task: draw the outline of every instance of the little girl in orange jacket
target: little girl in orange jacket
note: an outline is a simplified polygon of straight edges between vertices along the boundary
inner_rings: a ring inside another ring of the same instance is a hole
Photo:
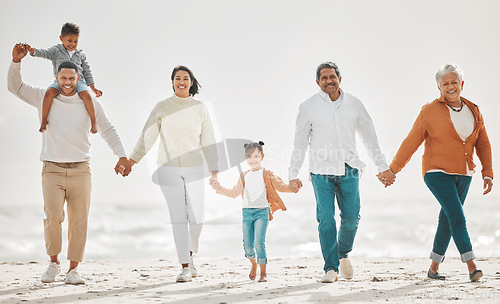
[[[218,181],[213,182],[212,187],[220,194],[235,198],[240,195],[243,199],[243,240],[245,255],[250,261],[252,266],[249,277],[253,281],[256,277],[257,265],[260,264],[260,277],[259,282],[267,282],[267,276],[266,271],[267,257],[265,247],[265,236],[267,229],[268,222],[272,219],[272,214],[279,209],[285,211],[286,207],[277,192],[293,192],[288,185],[270,171],[265,169],[260,165],[264,156],[262,146],[265,144],[261,141],[244,145],[246,160],[251,169],[242,173],[235,186],[231,189],[222,187]]]

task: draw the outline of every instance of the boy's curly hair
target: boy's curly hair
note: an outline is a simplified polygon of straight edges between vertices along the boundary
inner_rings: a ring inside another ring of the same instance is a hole
[[[67,23],[64,24],[61,30],[61,36],[63,36],[63,37],[70,34],[74,34],[78,36],[79,36],[80,32],[80,28],[75,24],[67,22]]]

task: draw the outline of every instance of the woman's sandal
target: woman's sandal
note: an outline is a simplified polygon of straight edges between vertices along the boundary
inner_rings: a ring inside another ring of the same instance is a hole
[[[447,278],[444,276],[439,274],[439,272],[433,273],[429,268],[427,275],[429,278],[437,280],[444,280]]]
[[[475,270],[471,273],[470,272],[469,277],[471,282],[475,282],[479,280],[483,275],[483,272],[480,270],[477,269]]]

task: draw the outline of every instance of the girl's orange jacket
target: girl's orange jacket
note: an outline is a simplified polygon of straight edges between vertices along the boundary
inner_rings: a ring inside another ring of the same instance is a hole
[[[263,176],[266,187],[267,194],[267,198],[270,204],[270,221],[273,217],[272,214],[279,209],[286,211],[287,209],[282,200],[278,195],[277,191],[284,192],[293,192],[286,183],[285,183],[278,177],[274,175],[271,171],[264,169]],[[244,198],[244,190],[245,184],[244,177],[249,171],[249,170],[243,173],[242,173],[236,185],[231,189],[225,188],[223,187],[215,192],[219,194],[225,195],[232,198],[235,198],[240,195]]]

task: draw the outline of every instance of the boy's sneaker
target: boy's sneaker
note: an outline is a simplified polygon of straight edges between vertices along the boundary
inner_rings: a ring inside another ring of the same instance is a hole
[[[192,278],[196,278],[198,276],[198,272],[194,265],[193,259],[192,255],[191,257],[189,267],[189,268],[191,272]]]
[[[41,277],[41,282],[44,283],[50,283],[54,282],[56,277],[60,272],[61,270],[60,265],[55,262],[50,262],[50,263],[47,269]]]
[[[335,270],[330,270],[321,278],[320,282],[325,283],[333,283],[337,281],[338,279],[337,272],[333,271]]]
[[[65,283],[68,284],[76,285],[81,284],[85,284],[85,280],[81,277],[76,268],[74,268],[67,273],[65,279]]]
[[[186,282],[191,282],[192,280],[192,275],[190,270],[189,267],[184,267],[179,275],[177,276],[176,281],[177,282],[181,283]]]
[[[343,278],[348,279],[352,279],[353,277],[353,268],[351,263],[349,259],[347,258],[341,258],[340,260],[340,264],[339,268],[340,274]]]

